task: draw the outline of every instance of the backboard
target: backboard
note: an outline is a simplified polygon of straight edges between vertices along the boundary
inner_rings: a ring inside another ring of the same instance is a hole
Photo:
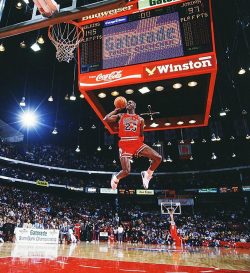
[[[58,14],[51,18],[45,18],[40,15],[37,9],[34,5],[32,0],[22,0],[16,1],[0,0],[0,39],[35,30],[47,27],[54,24],[68,21],[81,19],[82,17],[104,11],[122,7],[127,1],[123,0],[100,0],[102,1],[94,0],[58,0],[56,1],[60,6]]]
[[[162,202],[161,205],[161,214],[165,214],[169,215],[172,210],[173,212],[173,214],[176,215],[180,215],[181,213],[181,206],[180,202]]]

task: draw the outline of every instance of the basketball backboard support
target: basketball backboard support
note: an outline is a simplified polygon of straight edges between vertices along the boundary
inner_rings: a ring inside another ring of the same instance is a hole
[[[161,214],[165,214],[169,215],[172,210],[173,212],[173,214],[176,215],[180,215],[181,213],[181,206],[180,202],[162,202],[161,205]]]
[[[14,1],[0,0],[0,39],[43,28],[47,27],[54,24],[68,21],[81,19],[82,17],[86,16],[107,10],[110,10],[123,7],[128,1],[126,0],[103,0],[99,1],[95,0],[56,0],[60,7],[59,9],[59,13],[54,16],[50,18],[45,18],[39,14],[36,7],[34,6],[32,0],[27,4],[21,1],[20,2],[22,6],[23,12],[15,6]],[[10,20],[14,18],[15,20]]]

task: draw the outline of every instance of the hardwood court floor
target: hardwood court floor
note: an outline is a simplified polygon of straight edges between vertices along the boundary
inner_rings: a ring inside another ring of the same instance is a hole
[[[139,272],[148,273],[213,273],[242,273],[250,272],[250,250],[217,248],[195,248],[175,249],[166,247],[122,244],[122,245],[101,243],[99,244],[89,244],[83,243],[67,245],[46,245],[5,243],[0,245],[0,273],[43,273],[47,272],[70,273],[72,272],[77,273],[124,273],[129,272],[135,273]]]

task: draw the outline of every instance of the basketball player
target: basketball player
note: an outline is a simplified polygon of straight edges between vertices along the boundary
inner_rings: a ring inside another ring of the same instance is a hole
[[[119,136],[120,138],[119,145],[120,163],[121,161],[122,170],[118,173],[113,175],[111,181],[111,185],[112,189],[116,189],[118,184],[121,179],[129,175],[131,168],[130,164],[130,160],[133,156],[138,157],[145,157],[149,158],[151,162],[150,166],[147,171],[141,171],[144,189],[148,189],[149,181],[150,181],[155,170],[160,164],[162,159],[161,155],[157,153],[154,149],[143,143],[144,139],[144,121],[139,115],[135,114],[136,104],[133,100],[129,100],[126,106],[127,113],[118,113],[122,109],[117,108],[105,116],[104,120],[110,123],[118,123],[119,127]]]
[[[34,3],[37,7],[40,13],[45,17],[50,17],[54,15],[58,12],[59,8],[59,5],[53,0],[33,0]]]

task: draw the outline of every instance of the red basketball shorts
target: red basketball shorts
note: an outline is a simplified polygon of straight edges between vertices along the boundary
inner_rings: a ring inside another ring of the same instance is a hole
[[[125,157],[127,157],[132,158],[133,156],[138,157],[138,155],[146,146],[146,144],[144,144],[142,139],[138,139],[124,140],[121,139],[119,142],[118,147],[119,145],[119,152],[120,158]]]

